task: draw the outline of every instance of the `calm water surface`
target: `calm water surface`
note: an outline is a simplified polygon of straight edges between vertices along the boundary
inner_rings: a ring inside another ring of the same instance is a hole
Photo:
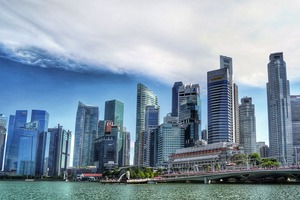
[[[50,199],[54,200],[59,199],[105,199],[110,200],[153,199],[157,200],[178,199],[180,200],[191,199],[260,199],[264,200],[269,199],[275,200],[280,199],[300,199],[300,185],[276,185],[272,184],[268,185],[264,184],[197,184],[151,184],[129,185],[103,185],[99,183],[81,182],[46,182],[4,181],[0,181],[0,199],[10,200],[11,199]]]

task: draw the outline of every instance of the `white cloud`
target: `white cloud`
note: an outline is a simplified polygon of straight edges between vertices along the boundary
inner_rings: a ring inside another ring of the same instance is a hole
[[[53,1],[18,1],[12,0],[3,2],[0,8],[0,41],[5,45],[11,48],[24,48],[33,46],[82,61],[96,64],[114,72],[121,73],[142,74],[170,84],[179,80],[186,82],[199,82],[206,86],[206,72],[219,67],[219,54],[233,57],[235,81],[264,88],[267,77],[267,66],[269,53],[283,51],[287,65],[289,80],[297,79],[300,75],[297,71],[300,37],[300,4],[296,1],[281,1],[277,0],[269,2],[259,1],[227,1],[223,4],[219,1],[129,1],[82,1],[60,0]]]

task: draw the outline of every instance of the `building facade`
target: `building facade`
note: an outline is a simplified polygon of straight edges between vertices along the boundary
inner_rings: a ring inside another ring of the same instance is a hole
[[[76,118],[75,133],[74,151],[73,162],[73,166],[75,167],[90,166],[94,165],[94,149],[95,139],[98,138],[98,124],[99,112],[99,108],[95,106],[90,106],[86,105],[81,102],[79,102],[78,107]]]
[[[143,141],[145,129],[145,122],[146,106],[150,106],[155,105],[153,106],[158,106],[158,99],[156,95],[149,89],[144,85],[140,83],[137,86],[137,98],[136,119],[136,137],[134,155],[134,165],[142,165],[144,156],[143,155],[143,147],[144,141]]]
[[[164,166],[168,166],[169,156],[175,153],[177,149],[180,149],[184,147],[184,129],[179,126],[177,122],[177,117],[173,117],[169,116],[164,117],[164,123],[159,126],[157,130],[157,141],[158,145],[157,152],[157,159],[156,163],[155,163],[157,167]]]
[[[4,170],[4,164],[5,148],[6,141],[7,125],[7,117],[4,115],[0,113],[0,171]]]
[[[256,126],[255,111],[255,107],[253,103],[252,105],[252,98],[250,97],[245,97],[241,99],[241,103],[239,107],[239,113],[240,139],[240,143],[244,148],[244,152],[246,156],[247,156],[253,153],[257,152],[256,143]]]
[[[293,146],[295,158],[294,162],[297,163],[300,161],[300,95],[292,95],[290,96],[291,104],[292,123],[292,128]]]
[[[283,53],[274,53],[269,56],[268,71],[267,95],[268,111],[269,140],[269,150],[270,156],[275,158],[284,165],[293,163],[292,148],[292,132],[291,119],[290,96],[289,82],[287,79],[286,68],[286,64],[283,58]]]
[[[194,146],[197,140],[199,140],[199,136],[201,136],[200,132],[201,130],[201,113],[200,106],[201,108],[200,101],[200,86],[197,84],[192,84],[190,85],[180,86],[178,92],[179,98],[178,96],[179,102],[179,110],[178,114],[179,118],[179,123],[184,130],[184,145],[185,147],[189,147]]]
[[[171,116],[174,117],[178,117],[179,106],[178,101],[178,95],[179,97],[178,93],[179,87],[183,86],[183,84],[180,80],[180,82],[175,82],[172,88],[172,111]]]
[[[49,158],[48,171],[48,175],[51,176],[61,176],[67,169],[70,165],[70,161],[71,145],[72,136],[71,131],[66,131],[59,123],[57,128],[49,128],[48,131],[50,134]]]

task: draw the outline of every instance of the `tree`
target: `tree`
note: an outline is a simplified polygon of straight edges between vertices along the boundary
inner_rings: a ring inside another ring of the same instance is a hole
[[[246,159],[247,157],[243,154],[235,154],[231,157],[231,161],[237,165],[240,166],[245,164],[246,163]]]
[[[250,160],[250,164],[258,166],[260,165],[262,161],[260,155],[257,153],[253,153],[249,155],[248,158]]]

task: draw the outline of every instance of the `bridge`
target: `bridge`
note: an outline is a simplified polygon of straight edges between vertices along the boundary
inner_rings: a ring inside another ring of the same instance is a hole
[[[277,169],[254,169],[250,170],[230,171],[201,172],[184,173],[168,174],[161,177],[155,178],[150,181],[159,183],[178,182],[200,182],[204,183],[217,182],[222,182],[226,183],[235,182],[254,183],[272,182],[289,182],[300,183],[300,168],[295,169],[291,168],[279,168]]]

